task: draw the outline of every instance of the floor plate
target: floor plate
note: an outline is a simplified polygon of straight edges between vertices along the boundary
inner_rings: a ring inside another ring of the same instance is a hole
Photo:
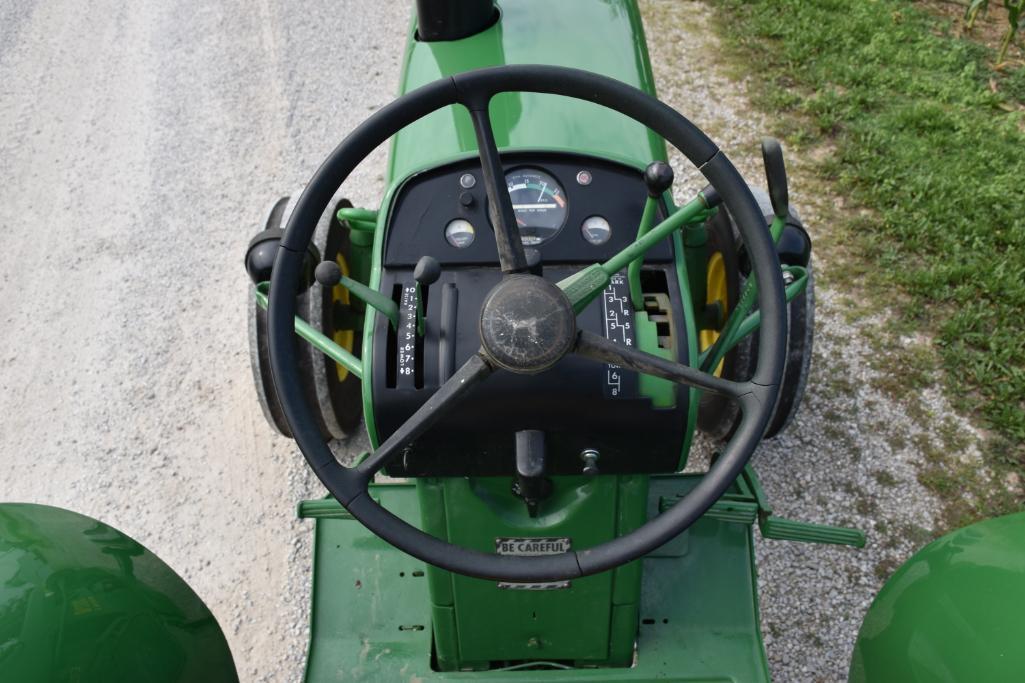
[[[704,518],[681,536],[645,560],[637,654],[632,668],[519,670],[476,672],[436,672],[431,669],[431,631],[428,589],[423,563],[386,544],[352,519],[320,519],[316,521],[312,631],[306,679],[315,683],[334,681],[501,681],[505,683],[535,681],[671,681],[692,683],[718,681],[756,682],[769,680],[758,624],[750,526]],[[414,485],[390,484],[372,487],[372,494],[392,512],[415,525],[419,516]],[[688,490],[696,480],[687,476],[652,477],[651,487],[652,509],[657,509],[659,498]]]

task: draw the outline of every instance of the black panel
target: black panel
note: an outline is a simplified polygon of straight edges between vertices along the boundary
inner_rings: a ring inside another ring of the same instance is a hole
[[[424,255],[434,256],[442,265],[483,265],[497,262],[494,234],[487,216],[487,201],[478,158],[472,158],[415,175],[404,184],[393,203],[385,249],[384,266],[412,266]],[[635,237],[647,194],[641,171],[616,163],[578,155],[560,155],[537,153],[511,153],[501,155],[506,172],[522,167],[537,168],[555,177],[564,188],[568,206],[568,219],[557,236],[538,246],[544,262],[589,264],[606,260],[631,243]],[[593,215],[604,216],[612,226],[612,237],[604,245],[592,245],[583,238],[580,228],[584,220]],[[446,224],[457,218],[468,220],[475,228],[476,238],[468,248],[460,249],[448,244],[444,235]],[[669,239],[650,250],[646,262],[667,263],[673,260]],[[476,185],[467,190],[458,181],[465,172],[475,176]],[[580,185],[575,178],[584,169],[593,177],[589,185]],[[464,206],[460,199],[465,193],[472,197],[471,206]]]
[[[386,471],[393,476],[443,476],[512,474],[514,470],[514,432],[524,429],[543,429],[548,435],[549,473],[579,473],[583,465],[578,453],[592,447],[601,453],[599,468],[604,473],[674,471],[678,464],[686,420],[687,390],[678,389],[675,409],[653,410],[649,399],[637,395],[637,382],[631,371],[624,371],[623,394],[615,398],[606,398],[607,366],[570,355],[544,374],[529,376],[500,371],[488,379]],[[412,354],[422,358],[423,386],[387,370],[400,362],[393,350],[389,355],[387,320],[378,315],[374,339],[373,392],[378,433],[383,440],[417,409],[447,376],[480,348],[478,327],[481,303],[502,275],[497,268],[472,268],[444,271],[439,281],[430,287],[424,337],[415,343],[422,344],[422,352]],[[598,298],[578,318],[578,328],[604,334],[603,300]],[[412,281],[412,269],[389,269],[383,277],[382,291],[404,290]],[[674,310],[681,312],[673,318],[683,320],[675,268],[664,266]],[[573,272],[569,267],[546,267],[545,277],[556,281]],[[680,361],[686,362],[685,333],[675,329]]]
[[[601,473],[668,472],[678,467],[687,419],[687,389],[677,387],[675,408],[653,409],[649,398],[639,396],[636,375],[624,370],[621,389],[614,398],[609,394],[609,367],[569,355],[547,372],[531,376],[499,371],[473,390],[470,396],[385,469],[392,476],[510,475],[515,472],[515,432],[529,428],[546,432],[548,474],[579,474],[585,464],[578,455],[585,449],[599,450]],[[426,290],[426,321],[424,337],[415,336],[415,320],[403,320],[397,335],[383,316],[376,316],[371,380],[378,436],[386,439],[463,363],[480,348],[479,325],[481,306],[488,292],[501,278],[491,226],[485,221],[484,193],[476,159],[415,176],[400,192],[390,219],[380,291],[398,300],[412,292],[414,264],[423,254],[434,256],[442,265],[441,278]],[[592,263],[606,259],[633,241],[646,195],[640,172],[607,162],[575,156],[536,155],[505,158],[508,169],[528,164],[554,175],[565,188],[570,207],[569,222],[558,235],[540,246],[544,277],[555,282]],[[688,362],[683,311],[670,240],[653,249],[645,265],[665,275],[644,280],[666,282],[676,328],[672,331],[680,362]],[[444,225],[454,216],[473,221],[478,234],[472,247],[460,251],[444,241]],[[603,246],[592,246],[582,238],[579,227],[585,217],[598,213],[613,223],[613,238]],[[606,300],[601,296],[578,316],[579,329],[605,334]],[[476,173],[475,202],[466,213],[460,209],[460,174]],[[576,184],[576,173],[583,168],[591,172],[594,181],[587,187]],[[413,349],[405,348],[413,331]],[[413,371],[405,369],[414,358]]]

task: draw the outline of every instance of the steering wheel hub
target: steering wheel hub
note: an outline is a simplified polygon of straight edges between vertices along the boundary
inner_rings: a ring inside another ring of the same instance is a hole
[[[576,335],[575,315],[568,299],[559,287],[543,278],[533,275],[518,274],[505,277],[489,294],[482,308],[480,326],[482,345],[488,359],[504,369],[521,374],[534,374],[549,369],[573,348]]]

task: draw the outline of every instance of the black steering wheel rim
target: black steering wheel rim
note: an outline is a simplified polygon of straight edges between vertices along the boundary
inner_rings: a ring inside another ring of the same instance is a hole
[[[272,273],[268,311],[270,358],[274,379],[286,420],[307,462],[335,498],[360,522],[390,544],[428,563],[465,575],[495,580],[530,582],[571,579],[601,572],[639,558],[677,536],[701,516],[735,480],[757,447],[771,414],[783,370],[786,334],[785,302],[778,260],[760,210],[746,183],[726,157],[708,137],[681,114],[638,89],[605,76],[563,67],[535,65],[511,65],[475,70],[439,80],[407,93],[376,112],[340,143],[312,177],[288,221]],[[460,104],[479,114],[495,94],[514,91],[554,94],[590,101],[617,111],[647,126],[683,153],[694,164],[717,191],[736,222],[747,247],[757,284],[761,318],[757,364],[754,376],[736,397],[745,417],[720,456],[686,498],[632,532],[589,549],[547,556],[525,557],[492,554],[461,547],[422,532],[382,507],[368,494],[368,476],[338,463],[319,432],[299,381],[294,328],[295,300],[304,253],[319,220],[337,189],[364,158],[402,128],[444,106]]]

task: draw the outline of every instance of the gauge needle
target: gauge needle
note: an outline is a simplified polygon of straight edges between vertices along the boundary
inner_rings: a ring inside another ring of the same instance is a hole
[[[536,201],[540,202],[543,197],[547,184],[545,181],[542,185],[539,195]]]

